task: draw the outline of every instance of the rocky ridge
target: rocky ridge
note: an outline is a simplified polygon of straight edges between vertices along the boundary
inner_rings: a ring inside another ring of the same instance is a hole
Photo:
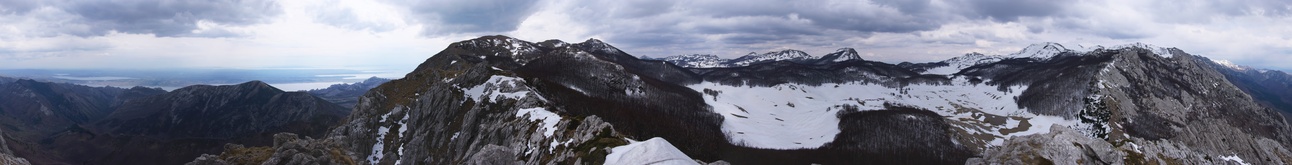
[[[784,61],[807,64],[825,64],[849,61],[852,60],[863,60],[854,48],[841,48],[833,52],[820,57],[813,56],[802,51],[790,49],[763,53],[750,52],[749,54],[733,59],[724,59],[715,55],[703,54],[682,55],[670,56],[662,58],[656,58],[644,57],[641,59],[652,60],[661,60],[685,68],[720,68],[743,67],[761,63]]]

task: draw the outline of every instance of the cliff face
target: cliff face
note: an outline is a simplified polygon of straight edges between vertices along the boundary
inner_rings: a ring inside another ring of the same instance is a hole
[[[14,154],[10,149],[4,133],[3,130],[0,130],[0,164],[11,165],[28,165],[30,164],[27,160],[13,155]]]

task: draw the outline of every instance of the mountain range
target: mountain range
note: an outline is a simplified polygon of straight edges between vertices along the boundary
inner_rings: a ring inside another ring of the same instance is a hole
[[[322,138],[301,138],[281,133],[281,143],[249,152],[227,152],[199,157],[191,164],[233,164],[237,162],[307,164],[629,164],[642,162],[761,164],[1012,164],[1080,163],[1097,164],[1225,164],[1236,163],[1281,164],[1292,161],[1286,146],[1292,142],[1287,121],[1271,98],[1283,98],[1278,93],[1255,97],[1244,89],[1275,89],[1279,83],[1234,83],[1235,77],[1274,82],[1278,79],[1229,74],[1215,61],[1176,49],[1140,44],[1075,50],[1051,43],[1036,44],[1011,55],[970,54],[942,62],[893,64],[859,59],[851,48],[820,58],[790,50],[753,55],[727,60],[705,55],[690,55],[657,59],[635,57],[597,39],[572,44],[557,40],[530,42],[503,36],[487,36],[454,43],[428,59],[404,77],[381,85],[364,94],[344,122]]]
[[[893,64],[863,59],[855,49],[845,48],[817,57],[795,49],[751,54],[728,60],[714,55],[683,55],[660,58],[636,57],[596,38],[572,44],[558,40],[531,42],[504,36],[485,36],[451,44],[400,79],[371,78],[362,82],[300,92],[285,92],[261,81],[222,86],[198,85],[177,89],[96,87],[0,77],[0,164],[585,164],[1133,164],[1287,164],[1292,161],[1292,130],[1286,120],[1292,109],[1292,75],[1283,72],[1246,67],[1190,54],[1180,49],[1138,44],[1070,48],[1056,43],[1036,43],[1015,53],[1002,55],[968,54],[939,62]]]
[[[285,92],[259,81],[254,81],[241,84],[217,86],[200,85],[187,87],[168,92],[157,88],[136,87],[128,89],[112,87],[91,87],[80,85],[7,78],[0,86],[0,128],[6,132],[7,143],[15,156],[24,158],[34,164],[182,164],[204,153],[218,153],[229,143],[266,146],[272,144],[273,134],[287,132],[319,137],[348,114],[349,110],[304,92]]]
[[[381,84],[390,81],[390,79],[371,77],[363,81],[346,84],[335,84],[325,88],[308,90],[307,92],[313,95],[346,108],[347,109],[352,109],[357,102],[359,97],[369,90],[376,87]]]
[[[823,64],[833,62],[841,62],[851,60],[863,60],[853,48],[841,48],[835,52],[819,57],[812,56],[802,51],[790,49],[759,54],[754,52],[748,54],[734,59],[723,59],[715,55],[703,54],[682,55],[659,58],[644,57],[641,59],[654,60],[662,60],[681,67],[688,68],[722,68],[747,66],[754,64],[781,61],[785,61],[809,64]]]

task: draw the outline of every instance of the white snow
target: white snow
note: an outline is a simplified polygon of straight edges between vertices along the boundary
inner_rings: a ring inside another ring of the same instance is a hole
[[[1110,47],[1110,49],[1117,49],[1132,48],[1136,47],[1145,49],[1149,50],[1153,53],[1159,55],[1159,56],[1169,58],[1175,56],[1173,55],[1175,54],[1171,53],[1170,48],[1159,47],[1154,45],[1142,43],[1137,43],[1118,45]]]
[[[384,141],[392,126],[382,125],[378,127],[377,134],[374,139],[376,142],[373,146],[372,153],[366,158],[370,163],[375,164],[384,158],[384,145],[391,142]],[[405,136],[405,132],[409,129],[405,125],[409,117],[409,113],[405,113],[402,117],[396,121],[395,125],[401,126],[397,133],[401,138]],[[378,124],[383,124],[396,112],[401,110],[398,106],[384,115],[381,115],[381,120],[379,120]],[[402,154],[404,149],[403,144],[397,144],[399,147],[396,154]]]
[[[834,53],[830,53],[833,54],[839,54],[841,55],[837,58],[833,59],[832,62],[840,62],[850,60],[857,60],[861,59],[859,55],[856,53],[854,49],[850,48],[840,48]]]
[[[1127,142],[1127,144],[1130,144],[1134,150],[1136,152],[1143,153],[1142,148],[1142,147],[1133,142]]]
[[[558,114],[548,111],[544,108],[540,107],[534,108],[527,108],[518,110],[516,117],[524,117],[528,116],[528,120],[541,122],[543,126],[544,134],[545,136],[550,137],[555,133],[556,129],[556,125],[562,118]]]
[[[574,139],[569,139],[563,142],[557,141],[556,139],[552,139],[550,143],[549,144],[549,153],[552,152],[554,152],[554,149],[559,145],[566,145],[568,148],[569,143],[572,143]]]
[[[786,84],[769,87],[737,87],[706,82],[688,86],[696,91],[713,90],[722,92],[716,96],[703,94],[706,103],[712,106],[714,111],[724,116],[722,128],[732,142],[752,147],[783,149],[814,148],[834,140],[834,136],[839,133],[837,113],[845,106],[855,106],[860,110],[882,110],[885,103],[911,106],[932,111],[953,120],[968,119],[982,122],[984,114],[1008,117],[1005,124],[980,127],[962,128],[970,133],[982,133],[999,137],[991,143],[999,145],[1004,137],[1025,135],[1048,132],[1050,126],[1055,124],[1074,126],[1079,122],[1055,116],[1035,115],[1016,105],[1015,99],[1028,87],[1024,86],[1009,86],[1007,91],[998,91],[996,86],[969,83],[966,78],[956,76],[951,85],[912,85],[901,88],[890,88],[874,84],[850,83],[813,86]],[[1023,122],[1014,118],[1026,120],[1031,126],[1022,132],[1004,133],[1003,129],[1014,129]],[[961,111],[957,107],[977,110]]]
[[[530,92],[528,91],[502,92],[500,87],[516,87],[524,85],[524,80],[519,78],[513,77],[494,75],[484,83],[476,86],[464,89],[464,97],[484,101],[482,100],[487,100],[490,102],[496,102],[496,99],[502,98],[511,99],[519,99],[525,97]],[[491,89],[493,90],[486,91],[486,89]]]
[[[940,67],[929,69],[921,73],[928,74],[949,75],[956,73],[964,69],[964,68],[952,66],[943,66],[945,67]]]
[[[699,164],[686,155],[666,140],[658,137],[654,137],[645,141],[634,141],[629,138],[630,144],[612,148],[610,154],[606,156],[606,160],[604,164],[611,165],[641,165],[645,164],[658,165],[694,165]]]
[[[1238,65],[1231,62],[1232,61],[1224,60],[1215,60],[1213,59],[1212,61],[1223,66],[1236,70],[1243,71],[1247,69],[1243,66]]]
[[[950,75],[958,72],[966,68],[974,66],[974,65],[991,63],[999,61],[1004,58],[1001,56],[992,56],[984,55],[976,53],[972,53],[942,61],[948,64],[948,66],[940,67],[929,69],[921,73],[927,74]]]
[[[756,54],[751,52],[750,54],[746,55],[746,57],[752,57],[737,61],[732,61],[731,63],[736,66],[747,66],[751,64],[760,62],[769,61],[797,60],[807,60],[819,58],[807,54],[801,51],[795,50],[783,50],[781,51],[773,52],[769,52],[762,54]]]
[[[1245,162],[1244,160],[1239,157],[1235,155],[1232,155],[1228,156],[1224,156],[1219,158],[1222,160],[1237,162],[1239,164],[1246,165],[1250,165],[1250,164]]]
[[[1030,45],[1019,52],[1008,55],[1005,57],[1014,58],[1033,58],[1043,60],[1047,60],[1063,52],[1070,50],[1061,45],[1057,43],[1045,42],[1047,43],[1039,43]]]

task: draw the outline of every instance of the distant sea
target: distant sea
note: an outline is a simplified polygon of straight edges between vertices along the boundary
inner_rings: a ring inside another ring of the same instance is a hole
[[[156,70],[137,70],[61,69],[16,69],[0,70],[0,76],[55,82],[79,84],[90,86],[110,86],[127,88],[137,86],[161,88],[168,91],[188,86],[201,84],[210,85],[221,85],[238,84],[258,79],[284,91],[296,91],[325,88],[335,84],[360,82],[371,77],[388,78],[393,79],[402,78],[405,71],[368,70],[362,69],[304,68],[272,68],[270,69],[178,69]]]

